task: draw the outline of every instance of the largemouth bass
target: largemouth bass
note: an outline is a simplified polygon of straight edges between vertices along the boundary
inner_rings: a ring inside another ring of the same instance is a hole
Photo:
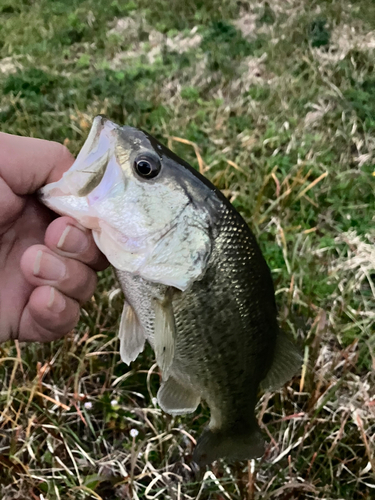
[[[143,349],[146,340],[153,348],[163,378],[157,396],[160,408],[172,415],[194,412],[202,399],[206,401],[211,411],[211,420],[198,441],[193,459],[202,466],[219,458],[248,459],[260,456],[264,453],[264,442],[254,414],[259,386],[274,389],[288,381],[299,369],[301,361],[298,351],[279,329],[271,275],[254,236],[243,219],[220,191],[188,164],[144,131],[127,126],[121,127],[100,116],[95,118],[89,135],[73,166],[65,173],[60,181],[45,186],[41,191],[42,202],[58,213],[72,216],[84,226],[91,229],[96,243],[114,267],[125,296],[125,301],[119,332],[121,358],[128,365]]]

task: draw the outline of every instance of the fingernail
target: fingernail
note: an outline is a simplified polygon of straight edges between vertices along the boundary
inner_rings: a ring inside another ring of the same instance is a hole
[[[60,313],[65,309],[66,305],[66,301],[62,294],[58,292],[52,287],[51,287],[49,300],[47,304],[47,307],[52,311],[56,313]]]
[[[72,253],[82,253],[87,249],[89,245],[89,241],[87,235],[83,231],[76,227],[68,225],[63,232],[56,247],[65,252]]]
[[[65,276],[66,272],[66,267],[64,263],[57,257],[41,250],[40,249],[37,253],[34,264],[33,273],[36,277],[48,280],[57,280],[61,279]]]

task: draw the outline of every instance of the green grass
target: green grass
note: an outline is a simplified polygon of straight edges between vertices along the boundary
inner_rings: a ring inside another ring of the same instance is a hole
[[[0,498],[7,500],[19,498],[72,499],[148,499],[153,498],[206,500],[239,499],[367,499],[375,496],[374,448],[375,384],[374,300],[375,114],[374,52],[367,40],[375,41],[373,3],[369,0],[343,0],[291,2],[179,1],[29,0],[0,0],[0,66],[9,69],[0,72],[0,122],[2,131],[65,142],[76,155],[86,138],[92,117],[103,112],[113,120],[146,129],[198,168],[194,148],[171,137],[186,139],[198,145],[209,177],[229,198],[253,228],[272,271],[282,327],[293,335],[306,354],[306,371],[302,387],[299,377],[275,394],[262,394],[257,411],[269,444],[264,459],[252,463],[217,463],[206,473],[197,474],[191,467],[193,444],[209,417],[205,404],[192,416],[173,418],[161,412],[154,402],[160,379],[149,347],[129,368],[120,362],[116,334],[123,299],[110,270],[101,274],[96,295],[83,309],[79,327],[64,339],[50,345],[5,345],[0,346]]]

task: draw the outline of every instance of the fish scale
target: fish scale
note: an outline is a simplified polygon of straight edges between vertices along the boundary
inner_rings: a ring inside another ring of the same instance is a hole
[[[253,234],[243,219],[225,197],[206,179],[180,158],[145,132],[129,127],[120,127],[102,117],[96,117],[88,138],[75,163],[62,179],[43,188],[41,198],[48,206],[59,213],[75,217],[84,226],[92,229],[96,243],[114,267],[125,296],[125,302],[119,330],[121,358],[129,365],[143,349],[146,340],[153,346],[162,377],[157,400],[163,410],[173,415],[194,412],[201,400],[205,400],[212,411],[210,422],[198,440],[193,459],[202,466],[222,457],[230,459],[249,459],[263,454],[264,444],[254,413],[259,386],[274,388],[283,384],[293,376],[301,364],[300,354],[279,328],[271,274]]]
[[[245,378],[253,381],[253,386],[258,378],[264,378],[259,374],[259,367],[255,365],[251,366],[250,360],[258,355],[262,357],[262,367],[265,373],[273,358],[273,352],[270,348],[277,333],[276,308],[273,317],[261,319],[265,325],[269,324],[265,330],[260,348],[255,353],[251,329],[248,322],[249,314],[249,298],[253,289],[258,295],[260,283],[253,270],[254,264],[251,259],[257,258],[263,260],[260,251],[255,251],[247,244],[255,240],[249,236],[250,231],[237,216],[230,217],[229,211],[223,206],[223,225],[215,244],[206,274],[202,281],[195,283],[190,291],[183,295],[174,308],[177,326],[177,343],[176,364],[181,352],[189,353],[184,369],[194,381],[193,386],[199,387],[204,399],[211,399],[217,410],[221,412],[224,425],[232,425],[238,418],[236,395],[240,386],[242,394],[239,404],[243,405],[243,397],[246,397],[247,390],[241,382]],[[194,315],[199,326],[188,336],[178,329],[180,316],[184,319],[181,323],[189,326],[188,318]],[[227,251],[231,252],[232,240],[241,236],[239,247],[244,247],[229,261],[226,257]],[[269,279],[267,292],[273,300],[273,286]],[[227,408],[222,408],[220,403],[223,394],[228,395],[225,401]],[[198,346],[203,355],[192,349],[190,345],[192,341]],[[222,361],[218,371],[216,361],[220,355]],[[263,345],[267,347],[267,358],[264,360]],[[252,418],[252,413],[241,417],[246,420]],[[222,326],[226,321],[230,323],[230,329]],[[226,292],[227,286],[231,287],[231,297]],[[265,316],[252,308],[256,316]],[[208,360],[212,361],[212,366],[207,370]],[[210,287],[209,304],[206,290]],[[256,317],[258,330],[260,318]],[[236,364],[232,365],[235,354]],[[232,275],[236,275],[235,284]],[[205,373],[209,373],[208,380]]]

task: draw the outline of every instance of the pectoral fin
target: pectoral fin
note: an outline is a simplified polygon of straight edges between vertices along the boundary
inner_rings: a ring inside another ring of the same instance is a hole
[[[154,339],[154,349],[157,363],[162,372],[163,379],[166,380],[168,377],[170,368],[172,364],[175,350],[176,329],[172,304],[172,298],[169,292],[163,300],[154,298],[155,319],[154,328],[155,332]]]
[[[195,411],[200,401],[200,396],[194,392],[188,387],[182,385],[171,376],[170,376],[167,381],[163,382],[157,394],[158,403],[165,412],[174,415],[190,413]]]
[[[139,353],[143,351],[145,342],[145,335],[142,327],[133,309],[129,303],[125,302],[122,313],[119,331],[120,347],[120,353],[122,361],[129,365],[131,361],[135,360],[139,354]]]

